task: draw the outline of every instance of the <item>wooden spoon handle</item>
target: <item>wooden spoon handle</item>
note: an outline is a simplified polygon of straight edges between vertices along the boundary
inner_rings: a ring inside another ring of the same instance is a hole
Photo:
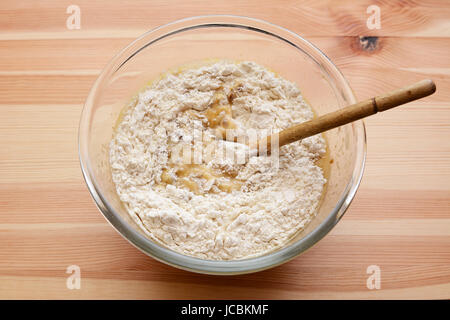
[[[331,113],[326,114],[317,118],[288,128],[278,133],[278,143],[279,147],[346,124],[395,107],[427,96],[432,94],[436,91],[436,86],[432,80],[423,80],[412,85],[384,94],[378,96],[349,106]],[[266,149],[270,153],[271,147],[272,135],[258,141],[259,152]],[[267,149],[263,148],[266,144]]]

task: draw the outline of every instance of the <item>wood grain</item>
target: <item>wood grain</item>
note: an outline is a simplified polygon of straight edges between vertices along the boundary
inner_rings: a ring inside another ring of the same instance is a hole
[[[429,79],[421,80],[421,81],[369,99],[364,100],[327,114],[322,115],[312,120],[289,127],[275,134],[264,137],[255,144],[254,148],[258,150],[259,155],[263,149],[266,155],[272,148],[274,138],[277,142],[277,148],[312,136],[367,117],[416,100],[423,98],[432,94],[436,91],[436,87],[433,81]]]
[[[450,2],[437,0],[423,1],[274,1],[128,1],[126,11],[120,2],[76,0],[82,11],[81,30],[66,30],[66,9],[72,2],[51,0],[34,2],[23,1],[2,1],[0,8],[0,137],[0,298],[14,299],[27,298],[119,298],[128,299],[205,298],[302,299],[325,298],[450,298],[450,59]],[[250,275],[223,277],[199,275],[175,269],[145,256],[114,231],[97,210],[82,179],[77,156],[77,128],[82,105],[94,80],[111,57],[133,39],[149,29],[182,17],[212,13],[230,13],[265,19],[299,33],[315,44],[335,62],[349,81],[360,100],[427,77],[436,81],[437,92],[431,97],[367,119],[368,153],[365,175],[355,200],[342,220],[332,232],[305,254],[277,268]],[[375,3],[381,7],[382,29],[370,31],[366,27],[366,7]],[[65,269],[72,264],[80,265],[82,278],[81,290],[67,290]],[[366,268],[373,264],[381,266],[381,290],[368,290]],[[361,36],[375,36],[368,47]]]

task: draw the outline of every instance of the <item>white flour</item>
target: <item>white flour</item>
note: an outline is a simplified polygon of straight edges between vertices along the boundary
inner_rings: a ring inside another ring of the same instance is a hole
[[[313,113],[294,84],[277,76],[263,67],[251,62],[234,63],[222,61],[217,63],[168,75],[140,93],[135,106],[131,106],[124,116],[110,145],[110,159],[113,180],[116,186],[117,192],[129,213],[150,238],[178,252],[196,257],[217,260],[240,259],[260,255],[280,247],[301,230],[314,216],[326,181],[321,168],[314,162],[325,154],[326,146],[322,135],[317,135],[280,148],[279,168],[274,167],[270,156],[252,157],[245,164],[237,164],[214,155],[209,160],[203,147],[201,164],[191,166],[172,163],[176,148],[182,146],[191,146],[199,132],[203,132],[204,145],[216,149],[226,145],[239,153],[247,150],[245,145],[222,140],[217,137],[220,128],[235,127],[242,133],[249,129],[281,129],[312,119]]]

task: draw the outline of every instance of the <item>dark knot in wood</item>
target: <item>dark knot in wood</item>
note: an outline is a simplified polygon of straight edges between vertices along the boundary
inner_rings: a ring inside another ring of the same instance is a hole
[[[373,52],[379,49],[379,38],[375,36],[360,36],[359,39],[359,45],[361,50],[367,52]]]

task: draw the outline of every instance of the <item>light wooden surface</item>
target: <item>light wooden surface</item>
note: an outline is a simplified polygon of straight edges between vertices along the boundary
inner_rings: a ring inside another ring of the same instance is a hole
[[[432,94],[436,91],[436,87],[433,81],[429,79],[425,79],[413,84],[396,89],[356,103],[330,113],[324,114],[317,118],[310,121],[294,125],[275,134],[262,138],[254,147],[260,150],[272,150],[272,139],[277,139],[279,147],[298,141],[329,130],[373,115],[410,102],[423,98]]]
[[[244,1],[128,1],[124,3],[105,1],[14,1],[0,3],[0,298],[144,298],[157,299],[180,298],[243,298],[266,299],[352,298],[450,298],[450,2],[446,1]],[[274,269],[250,275],[228,277],[206,276],[178,270],[155,261],[141,253],[114,231],[97,210],[82,179],[77,156],[77,126],[83,103],[94,80],[110,58],[120,49],[146,30],[181,17],[214,13],[231,13],[265,19],[295,31],[321,48],[341,69],[360,100],[424,78],[435,79],[437,93],[426,99],[367,119],[368,147],[367,166],[361,187],[351,207],[337,227],[316,246],[300,257]],[[81,30],[66,30],[66,7],[76,3],[81,9]],[[366,8],[374,3],[381,7],[381,30],[368,31]],[[66,267],[77,264],[81,269],[81,290],[66,289]],[[369,290],[366,286],[366,267],[377,264],[381,270],[381,290]],[[377,36],[372,46],[364,46],[359,36]]]

